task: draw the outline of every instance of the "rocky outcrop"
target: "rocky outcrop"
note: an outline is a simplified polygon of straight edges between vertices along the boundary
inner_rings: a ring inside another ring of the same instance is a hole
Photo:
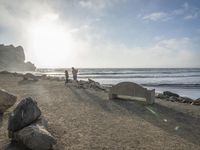
[[[34,150],[47,150],[52,148],[55,143],[56,145],[56,139],[48,132],[47,127],[47,122],[43,116],[41,116],[41,112],[37,105],[36,101],[29,97],[21,101],[15,109],[11,114],[9,118],[8,127],[9,138],[11,138],[13,142],[21,143],[27,147],[28,148]]]
[[[0,92],[0,113],[4,113],[7,109],[14,105],[17,99],[17,97],[16,96],[9,93],[4,90],[1,89]]]
[[[22,46],[15,47],[12,45],[6,46],[4,45],[0,45],[0,70],[18,71],[33,71],[37,68],[30,62],[25,62],[25,57],[24,50]]]

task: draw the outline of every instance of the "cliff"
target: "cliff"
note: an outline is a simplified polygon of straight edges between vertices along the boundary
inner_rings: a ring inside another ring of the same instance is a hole
[[[0,70],[17,71],[34,71],[36,69],[35,65],[30,62],[25,62],[25,57],[24,50],[22,46],[15,47],[12,45],[7,46],[3,45],[0,45]]]

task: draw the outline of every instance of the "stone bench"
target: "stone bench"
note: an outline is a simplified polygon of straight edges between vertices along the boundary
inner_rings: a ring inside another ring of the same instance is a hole
[[[113,99],[117,97],[117,95],[122,95],[126,96],[139,97],[145,98],[147,103],[149,104],[153,104],[155,101],[155,89],[151,90],[148,90],[140,85],[137,84],[132,82],[120,82],[122,83],[118,83],[118,84],[111,87],[109,93],[109,99]]]

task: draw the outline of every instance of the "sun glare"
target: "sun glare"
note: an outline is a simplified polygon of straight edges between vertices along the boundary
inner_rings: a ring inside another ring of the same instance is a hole
[[[66,67],[71,65],[70,62],[74,55],[73,49],[74,47],[74,41],[72,37],[71,36],[70,32],[67,32],[66,28],[60,23],[58,23],[57,18],[58,20],[58,16],[50,14],[51,15],[46,15],[40,20],[36,22],[31,23],[31,25],[29,33],[29,46],[32,50],[35,59],[34,61],[39,65],[45,67],[51,66],[52,67],[56,67],[65,66],[66,63]]]

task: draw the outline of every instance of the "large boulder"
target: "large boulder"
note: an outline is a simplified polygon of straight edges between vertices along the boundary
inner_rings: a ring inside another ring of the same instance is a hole
[[[179,95],[175,93],[168,91],[164,91],[163,94],[164,95],[168,97],[174,96],[175,97],[179,97]]]
[[[13,133],[13,138],[11,138],[15,141],[22,143],[29,148],[33,150],[46,150],[51,149],[54,144],[56,144],[56,139],[44,128],[46,127],[36,124],[32,124],[18,131]]]
[[[0,113],[4,113],[7,109],[14,105],[17,99],[17,97],[16,96],[9,93],[4,90],[1,89],[0,92]]]
[[[40,109],[38,108],[37,103],[36,101],[29,97],[24,99],[17,105],[17,106],[11,114],[9,118],[8,126],[8,130],[13,132],[21,129],[29,125],[35,121],[40,117],[41,113]]]

